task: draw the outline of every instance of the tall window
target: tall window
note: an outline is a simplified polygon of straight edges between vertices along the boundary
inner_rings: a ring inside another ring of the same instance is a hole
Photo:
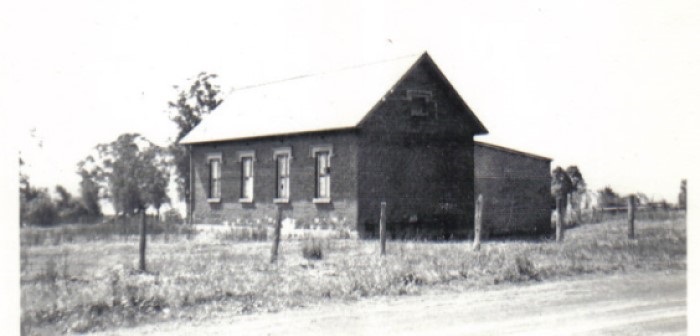
[[[315,159],[316,163],[316,198],[320,200],[329,200],[330,198],[331,169],[330,162],[331,153],[329,149],[321,149],[314,152]]]
[[[276,163],[276,174],[277,178],[276,183],[276,200],[281,201],[288,200],[290,195],[290,160],[291,158],[290,151],[286,150],[280,150],[276,151],[274,156]]]
[[[240,152],[239,155],[239,159],[241,166],[241,191],[240,202],[252,202],[254,198],[254,161],[255,157],[252,152]]]
[[[216,202],[220,200],[221,196],[221,170],[222,162],[220,154],[212,154],[208,156],[209,180],[208,197],[209,201]]]

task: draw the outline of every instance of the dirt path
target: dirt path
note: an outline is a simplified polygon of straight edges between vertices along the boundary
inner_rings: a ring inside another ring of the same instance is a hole
[[[495,288],[491,290],[469,292],[457,294],[440,294],[403,298],[383,298],[347,304],[333,304],[285,312],[215,319],[193,325],[182,322],[173,322],[108,332],[104,335],[284,335],[291,334],[302,335],[423,335],[427,334],[446,335],[497,335],[520,334],[547,335],[596,335],[659,334],[685,335],[687,315],[686,300],[686,276],[684,271],[674,271],[588,277],[570,280]]]

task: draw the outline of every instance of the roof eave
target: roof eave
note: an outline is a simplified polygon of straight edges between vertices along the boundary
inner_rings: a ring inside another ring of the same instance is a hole
[[[233,137],[213,139],[186,141],[180,141],[179,144],[184,145],[200,145],[207,144],[224,142],[247,141],[271,138],[280,137],[287,137],[300,136],[321,133],[340,132],[344,132],[356,130],[358,126],[351,126],[349,127],[344,127],[321,129],[304,131],[261,135],[238,137]]]
[[[474,141],[474,144],[477,145],[488,148],[517,155],[528,157],[539,160],[544,161],[550,162],[554,159],[546,157],[526,152],[517,150],[510,148],[480,141]]]

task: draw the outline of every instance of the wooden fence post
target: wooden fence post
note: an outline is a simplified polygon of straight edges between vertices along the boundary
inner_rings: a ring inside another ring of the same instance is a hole
[[[145,257],[146,245],[146,226],[147,218],[145,210],[142,210],[141,217],[140,235],[139,254],[140,255],[139,260],[139,270],[145,273],[146,269],[146,261]]]
[[[381,202],[380,221],[380,253],[382,256],[386,254],[386,202]]]
[[[475,211],[474,234],[473,251],[480,251],[480,242],[482,226],[482,221],[483,199],[483,195],[479,194],[476,202]]]
[[[635,196],[631,195],[628,198],[628,239],[634,239],[634,229],[635,213],[636,207],[635,200]]]
[[[270,262],[275,263],[278,258],[278,250],[281,237],[281,228],[282,214],[282,210],[281,206],[278,206],[277,211],[277,217],[276,224],[274,232],[273,243],[271,254],[271,258]]]
[[[561,196],[556,196],[556,210],[557,214],[556,225],[556,243],[562,242],[564,238],[564,234],[563,230],[564,230],[563,224],[565,208],[562,204],[566,198]]]

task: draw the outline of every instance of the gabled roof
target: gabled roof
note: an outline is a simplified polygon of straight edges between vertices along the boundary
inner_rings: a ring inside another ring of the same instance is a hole
[[[550,158],[541,156],[534,154],[513,149],[492,144],[479,141],[474,141],[474,145],[499,151],[505,152],[516,155],[532,158],[538,160],[551,162],[553,160]]]
[[[351,67],[331,72],[296,77],[271,83],[234,90],[211,114],[203,118],[202,122],[181,140],[180,144],[190,144],[312,132],[355,128],[380,103],[382,99],[408,73],[419,63],[426,62],[433,67],[448,87],[454,89],[426,52],[421,55],[415,55]],[[477,134],[487,133],[485,128],[462,100],[465,108],[475,121]]]

